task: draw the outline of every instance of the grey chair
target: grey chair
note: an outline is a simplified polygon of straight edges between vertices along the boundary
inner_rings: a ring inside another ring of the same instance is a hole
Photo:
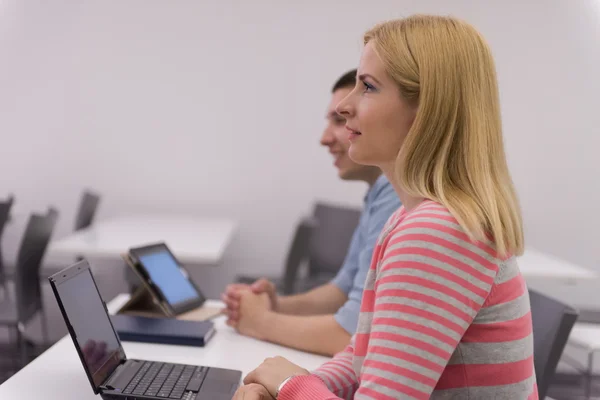
[[[279,292],[286,294],[304,292],[328,282],[336,275],[343,263],[353,234],[361,216],[361,210],[319,202],[315,204],[312,217],[301,220],[296,229],[286,260],[283,276],[279,278],[271,278],[275,283]],[[236,278],[237,283],[251,283],[260,278],[256,276],[241,275]],[[305,278],[299,280],[298,275],[304,262],[309,267]]]
[[[358,224],[361,214],[361,210],[347,207],[343,207],[322,203],[317,203],[314,210],[314,217],[317,226],[313,229],[309,244],[308,265],[309,284],[313,287],[326,282],[333,278],[338,272],[344,261],[354,232]]]
[[[100,201],[100,196],[97,194],[89,190],[85,190],[82,195],[75,219],[74,230],[77,231],[87,228],[93,223]],[[44,279],[44,283],[48,277],[60,271],[66,267],[66,265],[43,265],[40,274]],[[83,258],[82,255],[76,255],[75,260],[80,262]]]
[[[578,317],[578,312],[573,308],[550,297],[544,295],[533,290],[529,290],[533,328],[534,352],[534,364],[538,387],[539,399],[545,399],[549,387],[552,382],[558,364],[567,342],[570,333]]]
[[[100,196],[92,191],[85,190],[82,196],[76,217],[74,230],[77,231],[88,227],[92,224],[98,208],[100,201]]]
[[[317,225],[314,219],[308,218],[303,220],[297,225],[292,243],[289,250],[286,258],[284,274],[281,282],[275,282],[279,289],[283,294],[290,294],[301,291],[295,287],[298,286],[297,278],[300,267],[303,261],[310,252],[310,244],[312,235]]]
[[[45,318],[39,273],[40,266],[52,234],[58,215],[57,211],[51,208],[46,215],[32,214],[28,221],[18,253],[16,266],[13,280],[15,288],[15,299],[7,298],[0,303],[0,326],[6,326],[13,329],[16,333],[21,365],[25,364],[28,357],[27,350],[27,342],[23,335],[24,328],[37,313],[41,315],[43,340],[48,344],[47,322]]]
[[[1,241],[4,228],[7,223],[10,219],[10,213],[14,200],[13,196],[9,196],[6,200],[0,203],[0,285],[2,289],[3,296],[6,292],[6,280],[7,282],[6,272],[4,266],[4,258],[3,260]]]

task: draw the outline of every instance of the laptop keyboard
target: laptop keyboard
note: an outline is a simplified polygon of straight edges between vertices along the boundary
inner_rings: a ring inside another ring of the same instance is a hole
[[[142,395],[160,397],[168,399],[181,399],[186,391],[198,391],[208,371],[208,367],[201,367],[185,365],[154,362],[145,362],[136,375],[130,382],[123,392],[125,394]]]

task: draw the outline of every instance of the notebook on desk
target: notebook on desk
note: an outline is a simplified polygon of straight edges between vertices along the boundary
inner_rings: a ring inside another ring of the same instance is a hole
[[[205,306],[205,296],[189,277],[187,270],[176,258],[164,242],[130,249],[128,253],[121,256],[143,284],[131,294],[130,300],[117,313],[149,317],[165,317],[197,321],[208,320],[221,314],[221,308]]]
[[[241,377],[240,371],[192,365],[177,364],[127,358],[121,342],[109,317],[106,305],[102,300],[87,260],[83,260],[48,278],[65,322],[84,369],[95,394],[99,394],[105,400],[145,400],[172,399],[195,400],[207,399],[214,400],[230,400],[239,385]],[[66,380],[65,385],[71,384]]]
[[[153,318],[122,314],[111,316],[112,323],[119,336],[120,340],[125,341],[130,341],[189,346],[204,346],[212,337],[215,333],[214,324],[210,321],[188,321],[169,318]]]

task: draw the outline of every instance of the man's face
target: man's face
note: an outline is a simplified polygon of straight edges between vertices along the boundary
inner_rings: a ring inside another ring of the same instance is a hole
[[[351,87],[337,89],[333,94],[327,110],[327,124],[322,135],[320,142],[322,145],[328,147],[330,153],[334,158],[334,164],[338,170],[338,174],[341,179],[348,180],[367,180],[370,174],[371,167],[360,165],[351,160],[347,153],[350,146],[349,138],[349,132],[345,127],[346,119],[336,112],[336,105],[349,94],[354,89]]]

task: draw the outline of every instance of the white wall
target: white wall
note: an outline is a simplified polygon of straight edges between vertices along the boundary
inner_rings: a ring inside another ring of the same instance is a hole
[[[457,0],[305,1],[301,2],[221,0],[210,1],[108,0],[85,1],[0,0],[0,130],[3,143],[0,152],[0,194],[14,192],[23,211],[55,203],[63,212],[58,234],[71,230],[73,209],[83,186],[90,186],[104,194],[100,218],[128,212],[155,211],[232,216],[241,226],[225,264],[230,270],[246,268],[275,273],[280,269],[293,224],[316,197],[359,206],[365,186],[338,182],[328,154],[317,145],[331,84],[343,72],[357,64],[362,33],[375,22],[417,12],[452,14],[472,22],[487,37],[495,54],[499,74],[508,157],[523,207],[529,244],[600,271],[598,250],[600,189],[598,152],[600,117],[597,97],[600,92],[600,0],[488,1]],[[8,247],[14,247],[17,235],[12,229],[7,232]]]

